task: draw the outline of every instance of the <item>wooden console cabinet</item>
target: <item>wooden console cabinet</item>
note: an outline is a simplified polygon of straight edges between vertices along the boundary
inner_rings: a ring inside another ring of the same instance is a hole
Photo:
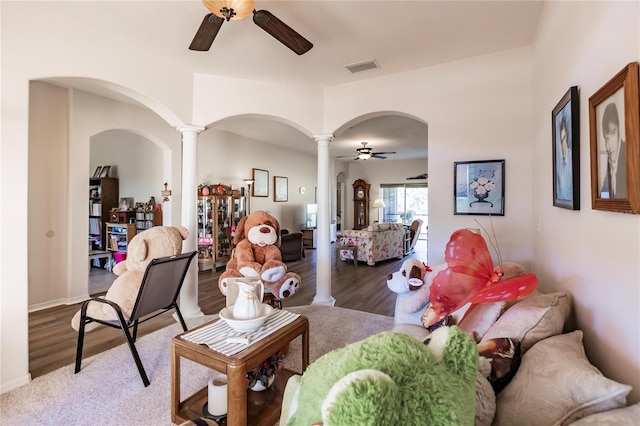
[[[317,245],[317,233],[315,228],[302,228],[301,231],[303,235],[302,240],[303,238],[303,247],[315,249]]]

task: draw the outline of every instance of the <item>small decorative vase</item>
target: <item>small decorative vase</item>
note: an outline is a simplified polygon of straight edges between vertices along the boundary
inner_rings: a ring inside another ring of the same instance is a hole
[[[249,389],[253,391],[260,392],[265,390],[272,386],[275,380],[276,375],[274,374],[273,374],[268,377],[267,383],[268,381],[266,388],[259,379],[254,386],[249,388]]]
[[[203,187],[202,190],[202,195],[204,196],[208,196],[210,191],[208,187]]]
[[[484,202],[485,199],[488,198],[489,194],[489,191],[486,192],[481,194],[479,194],[475,193],[474,195],[479,201]]]

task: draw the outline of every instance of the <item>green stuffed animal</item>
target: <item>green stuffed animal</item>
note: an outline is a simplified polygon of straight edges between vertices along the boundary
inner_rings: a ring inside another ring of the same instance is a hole
[[[394,332],[383,332],[326,354],[312,363],[304,373],[293,405],[296,409],[286,425],[362,426],[397,425],[473,425],[476,400],[475,385],[479,359],[476,344],[471,337],[456,326],[439,328],[431,334],[426,344],[406,334]]]

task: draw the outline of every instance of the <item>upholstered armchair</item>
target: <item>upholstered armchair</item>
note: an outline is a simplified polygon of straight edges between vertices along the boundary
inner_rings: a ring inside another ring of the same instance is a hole
[[[282,260],[285,262],[297,261],[305,257],[305,254],[303,244],[303,234],[300,232],[288,233],[290,232],[284,228],[281,232],[281,244],[280,249],[282,256]]]
[[[423,223],[423,219],[415,219],[412,223],[409,228],[409,243],[405,255],[413,251],[415,247],[417,240],[420,235]]]
[[[357,246],[357,257],[358,261],[366,262],[370,266],[374,266],[376,262],[394,258],[402,258],[404,255],[405,230],[401,224],[393,223],[377,223],[371,225],[364,229],[360,230],[344,230],[338,244],[350,246]],[[340,250],[340,260],[353,260],[353,251],[349,250]]]

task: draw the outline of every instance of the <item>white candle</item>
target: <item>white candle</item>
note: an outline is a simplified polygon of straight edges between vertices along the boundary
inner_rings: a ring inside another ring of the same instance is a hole
[[[218,374],[209,379],[208,384],[208,412],[214,416],[220,416],[227,413],[227,376],[223,374]]]

